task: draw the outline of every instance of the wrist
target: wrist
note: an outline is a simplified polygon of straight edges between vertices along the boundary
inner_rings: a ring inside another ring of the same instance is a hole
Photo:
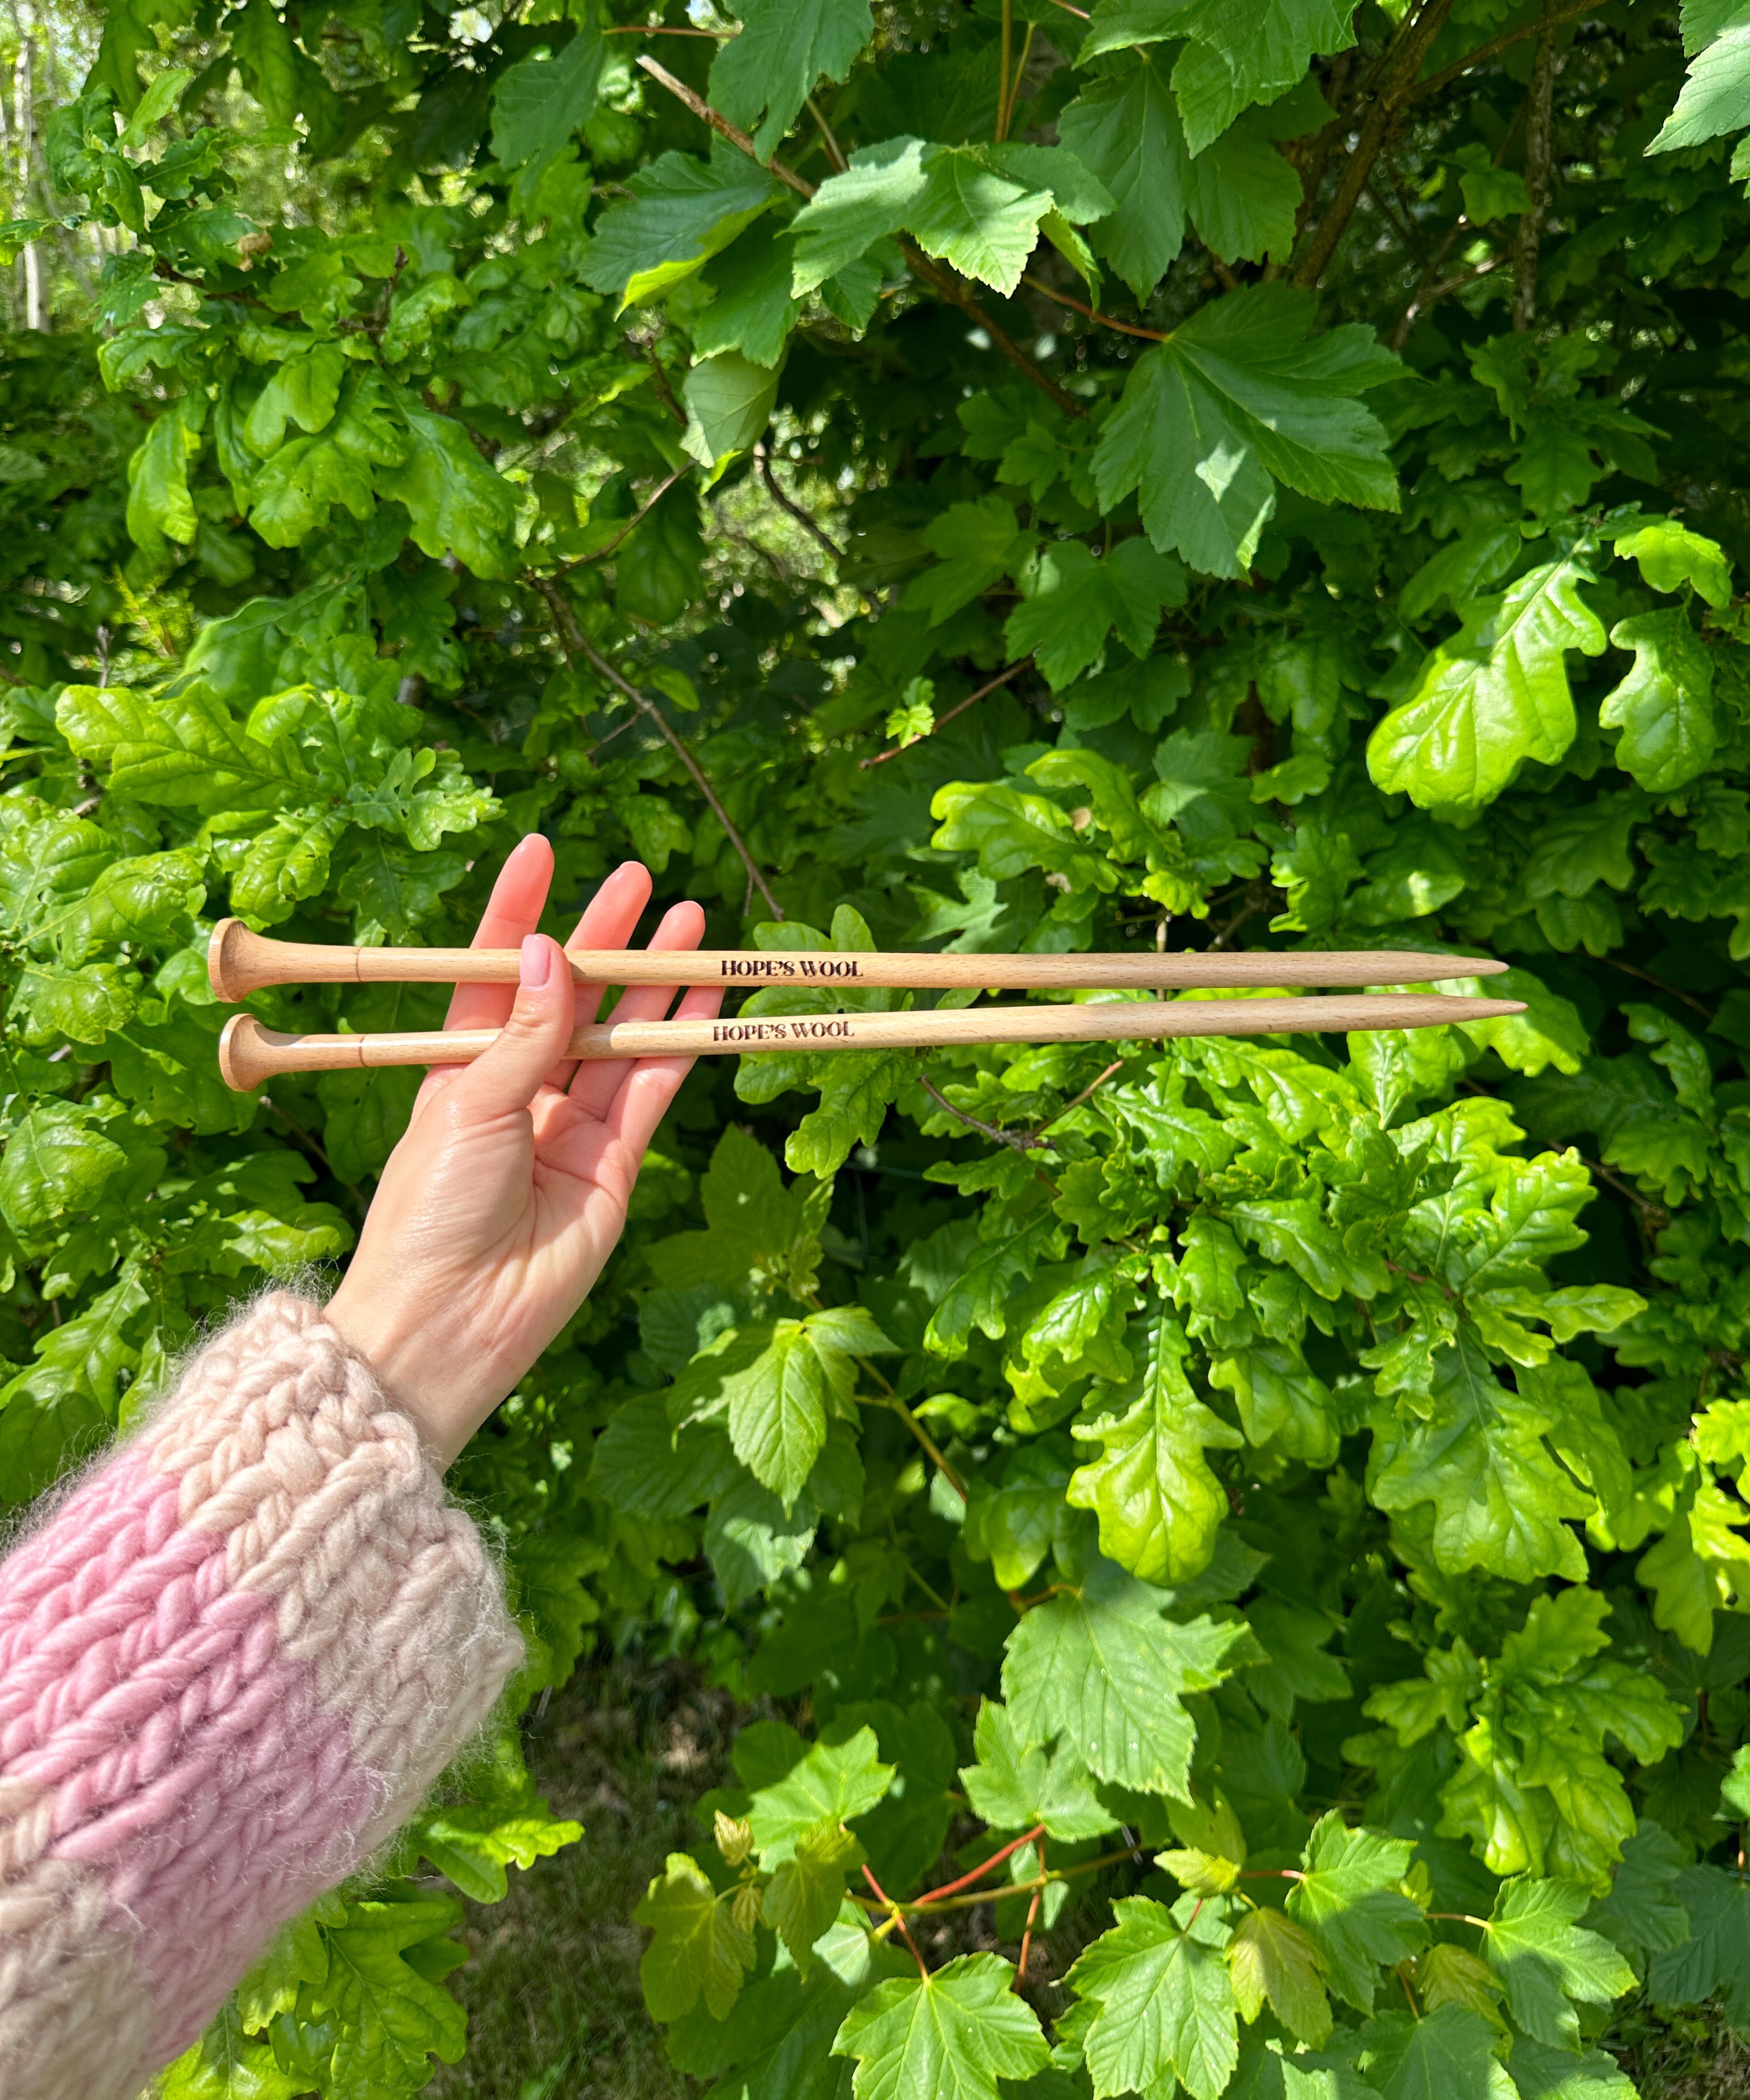
[[[433,1377],[418,1346],[420,1323],[408,1321],[405,1306],[398,1306],[359,1278],[355,1269],[342,1280],[326,1308],[328,1320],[349,1348],[368,1365],[389,1402],[412,1422],[422,1443],[440,1470],[449,1466],[465,1443],[469,1430],[457,1430],[458,1412]]]

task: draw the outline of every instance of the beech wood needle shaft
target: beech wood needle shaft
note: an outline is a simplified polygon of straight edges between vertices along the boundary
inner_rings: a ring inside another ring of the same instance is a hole
[[[1492,959],[1390,950],[1350,951],[1051,955],[618,950],[569,951],[575,980],[592,984],[756,986],[769,984],[884,988],[1065,990],[1094,988],[1162,991],[1285,986],[1330,987],[1429,982],[1497,974],[1507,965]],[[351,946],[283,942],[256,933],[234,918],[216,926],[209,947],[209,977],[217,997],[234,1003],[266,986],[283,984],[412,982],[468,984],[517,982],[519,958],[516,950]]]
[[[1524,1011],[1520,1002],[1430,995],[1386,994],[1367,996],[1156,1001],[1106,1000],[1069,1005],[1015,1005],[942,1012],[821,1015],[602,1023],[576,1029],[564,1054],[581,1060],[788,1051],[825,1052],[947,1047],[1014,1043],[1160,1039],[1175,1037],[1403,1030],[1503,1017]],[[238,1014],[227,1024],[219,1046],[220,1068],[228,1085],[245,1092],[279,1073],[467,1062],[485,1052],[497,1037],[494,1030],[322,1035],[284,1034],[267,1029],[252,1014]]]

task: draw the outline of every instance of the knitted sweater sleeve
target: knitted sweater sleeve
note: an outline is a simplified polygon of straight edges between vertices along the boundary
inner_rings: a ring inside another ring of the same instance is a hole
[[[522,1651],[494,1566],[469,1520],[449,1506],[413,1429],[312,1304],[280,1293],[259,1299],[191,1361],[170,1399],[0,1563],[0,2084],[9,2100],[125,2100],[195,2039],[279,1926],[366,1859],[408,1815],[488,1712]]]

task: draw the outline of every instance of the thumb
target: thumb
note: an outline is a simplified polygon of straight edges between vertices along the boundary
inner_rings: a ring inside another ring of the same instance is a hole
[[[528,1108],[547,1076],[561,1061],[574,1025],[575,995],[571,968],[563,951],[551,937],[531,933],[521,942],[519,983],[512,1012],[494,1043],[454,1081],[449,1091],[453,1108],[469,1121],[485,1121]]]

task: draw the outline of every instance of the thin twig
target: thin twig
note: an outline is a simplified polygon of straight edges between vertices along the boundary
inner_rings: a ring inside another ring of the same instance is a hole
[[[644,520],[669,488],[690,470],[694,463],[690,460],[662,481],[644,504],[616,535],[602,548],[564,565],[560,574],[568,574],[574,570],[605,559],[616,549]]]
[[[918,1076],[919,1084],[946,1113],[979,1135],[1022,1154],[1037,1149],[1049,1149],[1049,1141],[1034,1134],[1010,1132],[976,1117],[951,1104],[928,1078],[920,1072]]]
[[[348,1190],[358,1205],[359,1215],[362,1218],[368,1207],[367,1199],[357,1185],[342,1176],[333,1166],[330,1156],[317,1140],[281,1107],[264,1094],[261,1103],[291,1132],[296,1141],[337,1183]]]
[[[781,920],[786,916],[746,844],[685,741],[680,737],[653,702],[628,680],[596,649],[578,624],[568,602],[554,579],[531,576],[527,579],[549,603],[565,652],[574,658],[580,655],[651,721],[686,770],[721,825],[774,916]]]
[[[813,198],[815,187],[777,159],[762,161],[751,135],[741,130],[649,55],[639,54],[637,65],[682,102],[700,120],[804,199]]]
[[[993,347],[1069,416],[1086,418],[1086,407],[1063,390],[986,312],[971,290],[950,272],[941,268],[910,241],[902,239],[897,242],[915,277],[965,314],[986,334]],[[775,158],[761,163],[752,139],[646,53],[639,55],[638,65],[679,99],[703,121],[799,195],[811,200],[816,188]]]
[[[936,720],[929,734],[933,735],[978,701],[1014,678],[1032,659],[1025,658],[1010,666]],[[919,737],[906,744],[896,745],[859,761],[859,770],[867,770],[894,758],[924,739]]]
[[[645,341],[641,346],[652,375],[651,382],[653,390],[675,421],[685,429],[690,420],[674,394],[670,382],[659,361],[654,341]]]
[[[1016,1968],[1016,1986],[1017,1989],[1025,1979],[1033,1935],[1045,1890],[1043,1885],[1034,1892],[1027,1914]],[[1038,1851],[1042,1873],[1045,1871],[1046,1846],[1042,1840]]]
[[[1122,322],[1073,298],[1057,291],[1032,276],[1025,272],[1020,282],[1057,303],[1078,312],[1101,325],[1130,336],[1162,343],[1170,339],[1169,333]]]
[[[1480,64],[1521,42],[1562,27],[1604,5],[1604,0],[1580,0],[1580,4],[1571,6],[1552,17],[1541,19],[1499,34],[1413,88],[1408,100],[1419,103]]]
[[[1004,1846],[979,1864],[950,1882],[938,1886],[913,1900],[920,1907],[941,1899],[964,1889],[1008,1859],[1012,1855],[1043,1835],[1046,1828],[1043,1821]]]
[[[773,464],[763,440],[756,443],[753,452],[763,481],[779,507],[806,532],[836,562],[844,560],[844,552],[808,513],[784,491],[776,477]]]
[[[886,1407],[900,1418],[963,1503],[968,1498],[965,1482],[906,1404],[888,1388],[888,1397],[869,1404]]]
[[[1031,1893],[1035,1889],[1084,1877],[1138,1856],[1148,1848],[1133,1842],[1095,1859],[1043,1873],[1034,1880],[1008,1885],[996,1890],[981,1890],[958,1895],[924,1906],[917,1902],[895,1902],[884,1895],[879,1904],[866,1897],[847,1891],[850,1900],[865,1911],[883,1911],[888,1919],[883,1932],[903,1921],[904,1917],[932,1916]]]
[[[1700,1000],[1673,986],[1641,967],[1614,956],[1604,958],[1608,965],[1631,975],[1689,1006],[1711,1025],[1714,1017],[1709,1008]]]
[[[1086,1101],[1113,1076],[1122,1069],[1126,1060],[1121,1058],[1109,1064],[1095,1079],[1044,1122],[1036,1127],[1034,1135],[1037,1137]]]
[[[907,1928],[901,1907],[886,1895],[866,1862],[862,1868],[864,1876],[872,1890],[887,1910],[891,1921],[895,1925],[917,1963],[921,1975],[928,1983],[929,1971]]]
[[[1395,351],[1401,351],[1417,317],[1442,299],[1493,272],[1507,258],[1493,255],[1483,262],[1435,284],[1425,278],[1404,311],[1390,339],[1390,346]],[[1443,254],[1435,258],[1435,265],[1444,259]]]
[[[849,167],[849,162],[825,116],[813,96],[805,97],[805,106],[818,128],[828,157],[837,171],[843,172]]]

